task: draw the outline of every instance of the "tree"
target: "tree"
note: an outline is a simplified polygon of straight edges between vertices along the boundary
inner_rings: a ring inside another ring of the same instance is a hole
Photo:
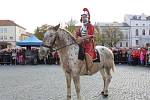
[[[38,39],[43,40],[44,36],[44,34],[50,26],[50,25],[45,24],[40,27],[37,27],[37,29],[35,29],[35,35]]]
[[[77,21],[72,19],[66,23],[66,28],[69,32],[74,33],[75,33],[76,29],[76,25]]]
[[[103,29],[103,33],[102,38],[104,40],[102,40],[105,44],[106,45],[110,46],[111,47],[117,46],[116,45],[121,39],[122,41],[123,35],[123,34],[118,27],[114,26],[108,26],[107,28]]]
[[[95,24],[94,26],[95,30],[94,28],[95,32],[95,40],[96,44],[98,44],[103,45],[103,41],[102,36],[103,35],[101,29],[100,30],[100,25],[96,23]]]

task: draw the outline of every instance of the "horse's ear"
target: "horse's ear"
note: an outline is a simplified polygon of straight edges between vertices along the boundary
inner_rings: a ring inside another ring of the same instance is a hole
[[[60,25],[61,24],[59,24],[55,26],[54,29],[56,31],[59,29]]]

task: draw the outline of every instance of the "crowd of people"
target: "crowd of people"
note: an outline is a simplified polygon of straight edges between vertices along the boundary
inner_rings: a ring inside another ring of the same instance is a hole
[[[52,52],[54,53],[48,52],[48,53],[46,57],[42,59],[39,59],[38,52],[38,48],[32,48],[31,50],[29,49],[21,48],[19,49],[6,49],[1,51],[0,54],[0,64],[3,65],[7,64],[18,65],[33,64],[60,64],[58,52]]]
[[[127,49],[126,48],[120,49],[112,49],[114,55],[114,59],[116,64],[120,63],[122,64],[137,65],[150,65],[150,54],[149,50],[143,47],[141,48],[133,48],[135,49],[131,48]]]
[[[45,58],[41,59],[39,59],[38,52],[38,48],[33,48],[30,50],[23,48],[19,48],[21,49],[7,49],[0,52],[0,63],[1,65],[6,64],[18,65],[31,64],[60,64],[60,59],[57,51],[52,53],[50,52],[48,52],[47,56]],[[138,65],[150,65],[150,51],[148,49],[144,48],[139,48],[135,49],[131,48],[128,49],[124,48],[120,48],[114,49],[113,47],[112,51],[114,55],[114,60],[116,64],[121,64]]]

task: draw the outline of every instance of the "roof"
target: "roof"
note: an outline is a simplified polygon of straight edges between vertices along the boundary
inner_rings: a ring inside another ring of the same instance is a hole
[[[25,28],[15,23],[14,21],[10,20],[0,20],[0,26],[17,26],[21,28],[25,29]]]

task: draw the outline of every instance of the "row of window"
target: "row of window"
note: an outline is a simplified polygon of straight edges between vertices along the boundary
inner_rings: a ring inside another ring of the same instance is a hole
[[[0,28],[0,33],[7,33],[7,28]]]
[[[138,24],[135,25],[138,26]],[[145,26],[145,24],[142,25]],[[150,27],[150,24],[149,25]]]
[[[13,40],[13,37],[11,35],[9,38],[6,36],[0,36],[0,39],[3,40],[7,40],[8,39]]]
[[[139,36],[139,30],[137,29],[135,30],[136,36]],[[145,35],[145,29],[142,30],[142,35]],[[149,31],[149,36],[150,34],[150,29]]]
[[[138,44],[139,46],[139,40],[135,40],[137,46]],[[120,47],[122,47],[123,46],[121,41],[120,43]],[[128,47],[128,42],[126,42],[126,47]]]

